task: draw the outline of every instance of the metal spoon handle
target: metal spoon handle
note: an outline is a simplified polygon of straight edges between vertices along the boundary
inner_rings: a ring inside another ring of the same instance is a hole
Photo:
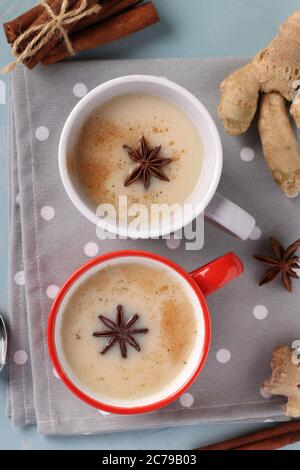
[[[7,347],[8,339],[6,327],[3,319],[1,315],[0,316],[0,372],[1,372],[6,362],[7,351]]]

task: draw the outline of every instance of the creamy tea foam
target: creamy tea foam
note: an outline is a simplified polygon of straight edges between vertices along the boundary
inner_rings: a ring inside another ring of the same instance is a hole
[[[148,207],[152,204],[178,204],[183,205],[191,195],[200,177],[203,158],[203,147],[199,133],[191,120],[178,106],[163,98],[146,94],[125,94],[114,98],[99,107],[89,116],[80,134],[72,166],[76,171],[79,183],[88,199],[96,209],[99,204],[110,203],[117,209],[120,196],[127,196],[129,205],[137,203]],[[129,174],[136,168],[136,163],[129,158],[123,148],[124,144],[137,150],[142,135],[144,136],[150,149],[161,145],[160,158],[172,158],[172,163],[162,168],[169,180],[168,182],[152,177],[149,187],[146,191],[140,179],[126,188],[124,183]]]
[[[198,323],[193,305],[183,286],[178,279],[164,268],[142,265],[135,263],[127,263],[108,266],[94,274],[80,285],[69,299],[64,310],[60,332],[64,354],[69,367],[82,385],[97,394],[116,399],[137,399],[146,397],[161,391],[173,381],[187,366],[196,345]],[[93,337],[94,332],[106,332],[111,330],[99,320],[99,314],[111,321],[116,322],[117,308],[122,305],[125,321],[137,313],[138,317],[130,330],[148,330],[148,333],[132,334],[141,351],[127,343],[127,358],[122,357],[118,340],[104,354],[100,354],[112,337]]]

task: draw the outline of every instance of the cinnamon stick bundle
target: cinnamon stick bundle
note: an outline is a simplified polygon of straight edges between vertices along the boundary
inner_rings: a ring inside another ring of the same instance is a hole
[[[232,439],[216,444],[196,449],[201,451],[220,450],[275,450],[290,444],[300,441],[300,421],[293,421],[291,422],[279,424],[273,427],[244,436]]]
[[[11,21],[3,25],[7,40],[12,46],[16,59],[14,63],[10,64],[3,69],[3,73],[9,73],[18,63],[23,62],[28,68],[32,69],[40,62],[46,65],[57,62],[82,50],[106,44],[126,36],[154,24],[160,20],[152,1],[137,7],[144,0],[48,0],[45,2],[51,10],[46,9],[45,4],[40,4]],[[66,11],[62,9],[67,7]]]
[[[39,17],[45,12],[45,7],[41,4],[36,5],[36,6],[22,14],[13,20],[3,24],[3,27],[8,43],[12,44],[18,36],[30,27],[36,20]],[[46,2],[50,7],[54,2],[54,0],[49,0]]]
[[[61,41],[61,34],[59,30],[56,30],[51,39],[43,46],[40,49],[34,56],[29,59],[26,63],[29,69],[32,69],[38,65],[47,54],[49,52]],[[37,26],[41,24],[45,23],[50,19],[47,11],[43,11],[45,12],[30,26]],[[74,9],[75,10],[79,8],[82,4],[82,0],[69,0],[68,6],[68,10]],[[62,0],[55,0],[52,5],[52,9],[55,14],[59,13],[61,8]],[[76,26],[77,22],[75,21],[71,23],[64,25],[64,29],[68,35],[73,31]],[[87,5],[86,10],[94,6],[98,3],[98,0],[87,0]],[[26,46],[26,42],[24,46]]]
[[[116,16],[118,14],[130,8],[135,6],[144,0],[107,0],[101,3],[102,8],[98,13],[90,15],[84,18],[77,23],[73,29],[74,33],[79,31],[89,26],[104,20],[110,17]],[[54,51],[52,49],[51,53]]]
[[[151,1],[124,12],[122,14],[106,20],[89,28],[74,34],[70,37],[73,48],[77,53],[84,50],[107,44],[141,30],[158,22],[160,18],[154,5]],[[62,42],[55,50],[46,56],[41,62],[45,65],[53,64],[62,60],[70,55]]]

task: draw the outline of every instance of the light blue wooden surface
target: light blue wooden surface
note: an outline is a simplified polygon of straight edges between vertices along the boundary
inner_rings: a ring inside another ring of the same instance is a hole
[[[170,57],[187,56],[191,57],[212,56],[250,56],[267,43],[276,32],[281,21],[300,6],[298,0],[154,0],[161,15],[162,22],[153,28],[101,49],[86,53],[83,57],[92,58],[124,58]],[[102,436],[56,437],[44,437],[37,434],[35,427],[20,429],[12,429],[9,419],[4,416],[7,378],[5,374],[0,379],[0,449],[188,449],[254,430],[265,425],[234,424],[198,426],[134,432]],[[7,252],[8,230],[7,220],[8,214],[6,137],[7,133],[5,96],[4,92],[6,77],[0,77],[0,253],[0,311],[5,314],[7,310]],[[0,18],[1,22],[12,18],[35,3],[35,0],[0,0]],[[10,60],[9,50],[1,31],[0,36],[0,66]],[[289,447],[300,450],[300,444]]]

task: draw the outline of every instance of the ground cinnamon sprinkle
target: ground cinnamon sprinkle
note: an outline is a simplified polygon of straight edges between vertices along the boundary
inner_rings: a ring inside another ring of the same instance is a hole
[[[118,161],[111,162],[105,157],[110,155],[114,148],[122,147],[125,142],[136,142],[141,134],[138,128],[132,129],[129,137],[128,132],[128,126],[122,126],[111,120],[103,120],[93,117],[93,119],[87,121],[82,133],[81,139],[78,146],[78,164],[77,166],[79,179],[82,183],[86,191],[87,195],[96,206],[102,202],[116,204],[117,198],[113,187],[108,187],[107,183],[116,168],[121,170],[128,171],[128,163],[125,156]]]
[[[157,272],[152,273],[148,272],[146,278],[142,276],[141,275],[142,272],[137,272],[136,266],[130,269],[127,266],[126,271],[126,276],[130,284],[135,285],[139,288],[143,290],[147,296],[152,296],[153,293],[157,284]]]
[[[169,290],[169,286],[166,284],[164,285],[159,288],[159,292],[162,293],[163,293]]]
[[[152,127],[152,132],[155,134],[161,133],[159,134],[161,134],[169,132],[169,128],[164,128]]]
[[[191,343],[191,338],[190,336],[193,331],[194,322],[192,318],[186,314],[186,310],[184,305],[180,305],[171,299],[162,302],[161,315],[161,329],[162,343],[163,347],[167,349],[170,357],[173,362],[176,363],[182,360],[184,352]]]

